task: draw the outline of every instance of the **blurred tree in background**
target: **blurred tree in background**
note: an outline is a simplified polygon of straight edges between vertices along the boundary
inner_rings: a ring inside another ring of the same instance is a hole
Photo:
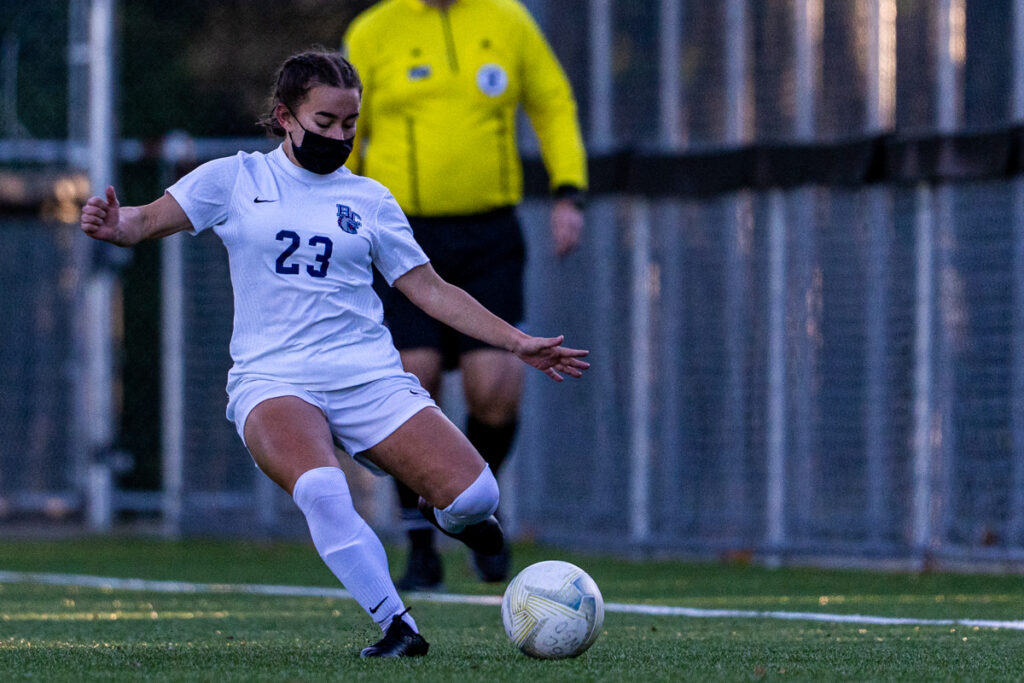
[[[315,45],[336,48],[348,23],[360,11],[374,3],[370,0],[178,0],[172,2],[119,0],[119,108],[120,134],[125,137],[155,138],[177,128],[196,136],[259,135],[255,122],[263,112],[277,67],[287,56]],[[16,114],[24,135],[40,138],[63,138],[67,133],[68,48],[69,0],[0,0],[0,40],[17,46],[17,71]]]
[[[264,111],[278,66],[287,56],[315,45],[336,49],[348,24],[357,13],[372,4],[372,0],[235,0],[216,2],[205,0],[180,0],[174,3],[123,2],[121,118],[124,136],[156,136],[176,128],[197,136],[252,135],[260,132],[255,123]]]
[[[0,85],[0,111],[3,115],[0,137],[13,137],[64,138],[67,130],[67,86],[68,64],[67,60],[68,12],[67,2],[44,0],[25,2],[17,0],[0,0],[0,65],[4,79]],[[16,59],[16,68],[9,62],[12,58]]]

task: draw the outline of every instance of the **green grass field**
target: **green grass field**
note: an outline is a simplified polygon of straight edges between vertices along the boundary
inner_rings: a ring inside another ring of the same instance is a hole
[[[0,679],[72,680],[291,681],[341,680],[420,681],[622,681],[803,679],[808,680],[1024,680],[1024,631],[956,625],[882,625],[759,618],[698,618],[609,612],[598,642],[578,660],[532,661],[516,651],[504,636],[498,607],[429,602],[410,598],[408,602],[432,648],[429,656],[418,660],[362,661],[357,651],[379,637],[379,632],[352,600],[317,597],[281,597],[220,593],[173,593],[8,583],[0,585]],[[1024,616],[1024,579],[1020,576],[879,573],[665,562],[635,563],[603,557],[574,555],[531,546],[516,546],[516,568],[544,559],[567,559],[585,568],[601,586],[606,602],[765,611],[807,612],[933,619],[1021,620]],[[106,538],[53,542],[0,542],[0,570],[200,582],[338,586],[309,545],[208,542],[175,542]],[[445,554],[449,593],[499,595],[503,589],[474,581],[461,548]],[[401,567],[402,556],[395,550],[391,562]]]

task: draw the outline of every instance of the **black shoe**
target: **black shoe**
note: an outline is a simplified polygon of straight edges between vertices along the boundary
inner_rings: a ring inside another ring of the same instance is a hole
[[[498,554],[504,549],[504,541],[502,529],[500,524],[494,515],[478,523],[466,526],[461,532],[451,533],[440,526],[436,519],[433,506],[421,497],[418,506],[421,514],[444,534],[462,542],[474,552],[489,556]]]
[[[443,590],[443,566],[441,558],[435,549],[431,547],[424,548],[411,548],[405,573],[396,583],[396,588],[401,591],[438,591]]]
[[[367,658],[376,657],[391,658],[421,656],[428,654],[429,645],[421,635],[417,633],[402,619],[402,615],[398,615],[393,618],[382,639],[361,651],[360,658]]]
[[[473,560],[477,575],[483,581],[489,583],[496,583],[505,581],[508,576],[510,564],[510,553],[507,545],[498,554],[492,555],[485,555],[478,553],[473,553]]]

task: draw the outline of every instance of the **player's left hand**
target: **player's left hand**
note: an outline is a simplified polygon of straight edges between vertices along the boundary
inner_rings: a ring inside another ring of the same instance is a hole
[[[528,337],[515,352],[520,359],[543,372],[552,379],[559,382],[563,381],[562,373],[579,378],[584,371],[590,367],[590,363],[580,359],[590,354],[588,350],[574,349],[561,346],[564,335],[552,338]]]
[[[584,219],[583,213],[570,199],[561,199],[556,201],[550,217],[552,234],[556,255],[560,258],[565,257],[576,249],[580,241],[582,232]]]

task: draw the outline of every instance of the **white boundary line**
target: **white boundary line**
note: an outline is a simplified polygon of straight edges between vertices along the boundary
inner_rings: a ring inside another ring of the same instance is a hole
[[[278,596],[321,597],[351,599],[351,594],[346,590],[338,588],[279,585],[199,583],[90,576],[86,575],[0,571],[0,583],[70,586],[104,589],[176,593],[248,594]],[[709,609],[671,606],[605,602],[605,612],[700,618],[724,618],[743,619],[748,618],[881,625],[912,626],[958,626],[1017,630],[1024,631],[1024,620],[930,619],[874,616],[870,615],[799,612]],[[501,596],[465,595],[428,592],[415,592],[407,595],[410,601],[498,606],[501,602]]]

